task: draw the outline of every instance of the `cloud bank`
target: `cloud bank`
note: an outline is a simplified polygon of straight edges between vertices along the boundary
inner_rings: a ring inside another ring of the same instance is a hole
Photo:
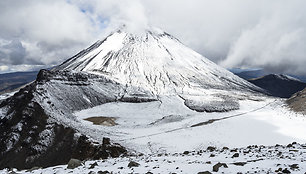
[[[293,0],[289,1],[283,0],[260,0],[256,1],[250,0],[179,0],[85,0],[46,0],[42,1],[36,0],[23,1],[13,0],[2,0],[0,4],[0,65],[4,66],[28,64],[32,65],[51,64],[58,64],[92,43],[100,39],[123,23],[127,24],[131,32],[140,32],[149,26],[157,26],[170,33],[198,52],[226,68],[240,67],[247,68],[261,68],[274,73],[306,74],[306,30],[306,11],[302,8],[306,6],[306,1],[300,0]]]

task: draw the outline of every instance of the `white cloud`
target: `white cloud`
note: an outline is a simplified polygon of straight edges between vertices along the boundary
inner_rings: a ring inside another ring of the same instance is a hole
[[[13,0],[1,0],[0,5],[0,40],[10,42],[17,39],[25,50],[24,61],[26,63],[38,61],[47,64],[57,64],[99,39],[103,39],[104,35],[113,30],[122,23],[127,23],[131,32],[138,32],[150,25],[159,27],[179,38],[184,43],[210,59],[226,67],[257,67],[280,73],[306,74],[305,44],[306,40],[306,13],[304,9],[306,1],[300,0],[260,0],[256,1],[250,0],[161,0],[48,0],[41,1],[37,0],[22,1]],[[0,48],[0,65],[13,62],[5,60]]]
[[[2,40],[10,40],[12,41],[18,39],[26,50],[26,55],[22,58],[27,59],[35,59],[46,64],[62,61],[72,54],[75,53],[76,49],[81,49],[86,46],[88,46],[88,42],[92,42],[97,39],[95,37],[98,29],[92,23],[86,14],[82,13],[77,6],[68,3],[64,1],[56,0],[47,0],[43,1],[33,0],[26,1],[8,0],[0,1],[0,9],[1,13],[0,18],[0,27],[1,29],[0,36]]]

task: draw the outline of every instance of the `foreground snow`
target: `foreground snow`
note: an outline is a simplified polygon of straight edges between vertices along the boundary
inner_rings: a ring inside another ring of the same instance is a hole
[[[302,145],[295,143],[293,143],[286,146],[280,146],[280,145],[265,147],[267,146],[257,146],[255,145],[244,148],[239,148],[229,149],[225,147],[216,150],[213,146],[206,149],[194,151],[187,151],[180,153],[169,154],[165,153],[146,155],[139,154],[134,156],[111,159],[106,160],[88,161],[84,162],[83,165],[73,169],[67,169],[67,165],[58,166],[42,169],[36,169],[20,171],[14,169],[12,170],[18,173],[51,174],[55,173],[59,174],[64,173],[89,173],[93,174],[98,173],[145,173],[149,172],[154,173],[195,173],[207,171],[213,173],[217,172],[222,173],[265,173],[289,172],[294,173],[304,173],[306,170],[306,144]],[[135,164],[140,166],[129,167],[128,165],[131,161],[136,162]],[[219,168],[215,165],[219,163],[225,166]],[[8,173],[9,169],[7,169],[0,172],[1,173]]]

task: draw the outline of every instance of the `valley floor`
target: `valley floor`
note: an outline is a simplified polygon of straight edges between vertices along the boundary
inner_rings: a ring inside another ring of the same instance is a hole
[[[231,148],[238,147],[245,147],[253,144],[264,145],[287,144],[294,141],[304,143],[306,142],[306,117],[302,115],[290,111],[281,99],[271,98],[264,98],[260,101],[244,100],[240,100],[240,109],[234,111],[222,113],[201,113],[190,110],[184,105],[183,100],[168,98],[163,98],[161,102],[135,103],[109,103],[89,109],[80,111],[75,113],[76,117],[85,124],[98,130],[97,133],[102,132],[106,132],[111,139],[121,144],[132,151],[140,152],[145,154],[174,153],[189,150],[196,150],[205,148],[209,146],[221,147],[226,146]],[[90,122],[84,120],[85,118],[99,116],[115,118],[116,126],[106,126],[94,125]]]

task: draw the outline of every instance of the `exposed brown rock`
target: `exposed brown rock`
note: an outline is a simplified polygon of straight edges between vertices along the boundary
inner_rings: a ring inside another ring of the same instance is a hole
[[[288,106],[294,111],[299,112],[305,114],[306,114],[306,87],[305,89],[294,94],[287,100]]]

